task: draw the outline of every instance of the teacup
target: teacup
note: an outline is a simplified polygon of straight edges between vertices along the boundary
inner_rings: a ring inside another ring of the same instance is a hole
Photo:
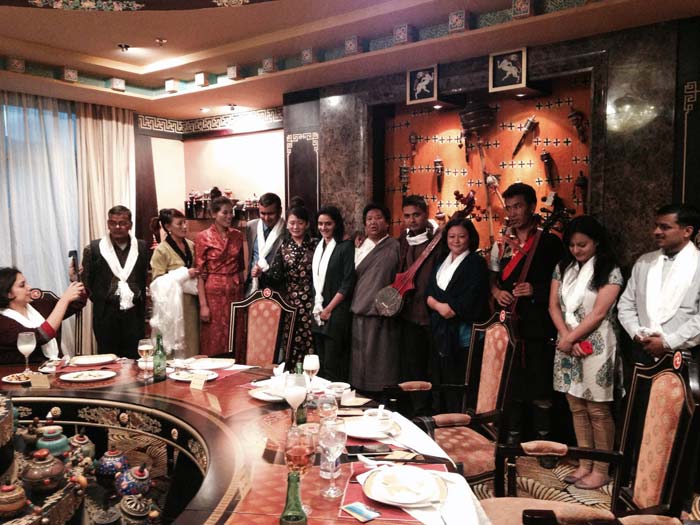
[[[326,389],[330,390],[337,399],[341,399],[343,392],[351,388],[349,383],[343,382],[331,382]]]

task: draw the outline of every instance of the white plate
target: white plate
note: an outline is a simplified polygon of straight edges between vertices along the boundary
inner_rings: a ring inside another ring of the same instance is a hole
[[[213,370],[224,369],[229,368],[235,364],[235,359],[219,358],[202,358],[200,359],[195,359],[189,364],[187,368],[191,370]]]
[[[414,508],[431,506],[446,499],[448,489],[444,480],[429,471],[412,466],[395,466],[389,468],[377,469],[368,476],[363,485],[363,491],[368,498],[384,503],[403,507]]]
[[[249,390],[249,395],[255,399],[267,402],[287,402],[283,397],[272,394],[268,391],[267,387],[261,387],[255,389]]]
[[[66,373],[59,376],[59,380],[70,382],[88,382],[105,380],[116,376],[117,372],[110,370],[88,370],[84,371]]]
[[[349,436],[362,439],[381,439],[388,438],[387,432],[397,435],[401,432],[401,428],[399,424],[392,420],[384,422],[374,421],[372,419],[362,416],[358,417],[351,417],[345,418],[346,433]]]
[[[197,376],[206,375],[206,382],[217,378],[218,376],[217,372],[202,370],[204,371],[192,372],[184,370],[178,370],[178,371],[171,373],[168,377],[176,381],[189,382],[193,381]]]
[[[30,377],[23,373],[17,373],[15,374],[11,374],[3,377],[2,380],[3,382],[11,384],[22,384],[30,382]]]
[[[114,354],[96,354],[94,355],[90,355],[76,356],[71,359],[70,365],[75,366],[92,366],[108,364],[114,362],[119,358]]]

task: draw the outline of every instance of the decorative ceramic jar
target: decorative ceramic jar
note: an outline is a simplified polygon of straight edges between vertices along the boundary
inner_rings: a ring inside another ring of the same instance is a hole
[[[148,515],[151,509],[151,501],[139,494],[140,495],[128,495],[123,498],[120,503],[120,509],[125,515],[133,519],[145,519]]]
[[[123,496],[145,494],[150,489],[151,483],[151,477],[145,463],[144,464],[116,474],[115,487],[118,493]]]
[[[0,486],[0,517],[9,518],[16,516],[23,510],[26,505],[26,495],[24,489],[17,485],[7,483]]]
[[[28,461],[20,477],[29,491],[46,492],[52,491],[58,487],[63,480],[65,467],[64,463],[52,456],[48,449],[43,448],[34,452],[32,459]]]
[[[121,450],[115,449],[110,449],[98,461],[96,469],[96,474],[99,476],[109,477],[113,478],[118,472],[121,472],[128,468],[128,461],[125,455]]]
[[[95,455],[95,445],[84,433],[79,433],[71,437],[69,444],[75,450],[79,449],[84,457],[94,459]]]
[[[68,439],[62,432],[62,427],[57,425],[53,425],[40,428],[41,437],[39,437],[36,444],[37,448],[45,448],[49,450],[52,455],[58,457],[63,455],[70,450],[70,445]]]

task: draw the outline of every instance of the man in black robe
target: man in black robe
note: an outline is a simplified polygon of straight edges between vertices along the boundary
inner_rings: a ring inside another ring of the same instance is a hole
[[[102,239],[93,240],[84,248],[81,278],[90,293],[90,298],[93,304],[93,329],[97,342],[99,354],[112,353],[122,357],[138,358],[137,347],[139,339],[144,338],[145,328],[145,292],[149,258],[148,249],[144,241],[135,239],[130,233],[132,226],[131,210],[119,204],[109,210],[107,223],[110,234]]]
[[[537,198],[534,188],[524,183],[514,183],[503,193],[505,211],[509,219],[509,227],[503,236],[492,248],[489,266],[492,272],[491,292],[497,309],[504,309],[513,313],[514,326],[519,347],[512,370],[509,433],[509,441],[515,443],[520,442],[524,415],[531,406],[532,410],[531,426],[538,439],[548,439],[551,431],[553,361],[554,347],[549,341],[557,334],[548,312],[549,291],[554,267],[564,254],[560,239],[551,233],[539,231],[535,213]],[[524,272],[530,252],[533,252],[529,268]]]

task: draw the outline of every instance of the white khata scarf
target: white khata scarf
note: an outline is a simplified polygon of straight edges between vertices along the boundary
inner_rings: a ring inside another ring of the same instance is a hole
[[[127,280],[134,268],[138,258],[138,242],[132,234],[129,251],[124,267],[121,267],[110,237],[108,234],[100,240],[99,245],[100,252],[108,264],[112,273],[119,279],[117,290],[117,294],[120,298],[120,310],[129,310],[134,306],[133,299],[134,295],[127,282]]]
[[[313,314],[315,321],[320,327],[325,323],[320,318],[320,314],[323,309],[323,290],[330,258],[336,246],[336,239],[331,239],[326,246],[323,238],[318,244],[314,252],[312,263],[312,271],[313,283],[315,292]]]
[[[411,246],[420,245],[430,240],[432,236],[437,230],[439,226],[433,219],[428,219],[429,225],[423,233],[417,235],[409,236],[410,230],[406,230],[407,233],[406,238],[407,243]],[[429,238],[429,233],[432,235]]]
[[[561,286],[561,295],[565,310],[565,322],[570,329],[577,327],[579,323],[575,316],[575,311],[582,305],[587,288],[588,289],[594,274],[595,256],[593,256],[580,267],[577,261],[573,261],[565,270]]]
[[[453,259],[452,253],[449,253],[440,266],[437,272],[436,277],[437,284],[440,289],[444,291],[448,286],[456,270],[464,259],[469,255],[470,251],[467,250]]]
[[[269,271],[269,264],[266,259],[278,239],[285,229],[285,222],[281,217],[268,235],[267,239],[265,239],[262,219],[258,219],[256,239],[258,254],[258,260],[255,262],[263,272]],[[259,287],[259,278],[253,278],[252,280],[250,293],[257,291]]]
[[[26,306],[28,317],[23,316],[22,314],[10,308],[7,308],[0,310],[0,314],[12,319],[27,328],[31,328],[32,329],[40,327],[46,320],[38,311],[29,304]],[[47,356],[54,355],[58,355],[59,351],[55,337],[45,344],[41,345],[45,355]]]
[[[657,258],[651,265],[648,272],[646,286],[647,295],[646,300],[646,307],[652,327],[647,327],[651,332],[662,334],[661,326],[674,316],[688,291],[692,283],[692,277],[697,269],[699,253],[693,243],[689,242],[676,256],[664,280],[662,278],[662,272],[665,255],[660,250]]]

